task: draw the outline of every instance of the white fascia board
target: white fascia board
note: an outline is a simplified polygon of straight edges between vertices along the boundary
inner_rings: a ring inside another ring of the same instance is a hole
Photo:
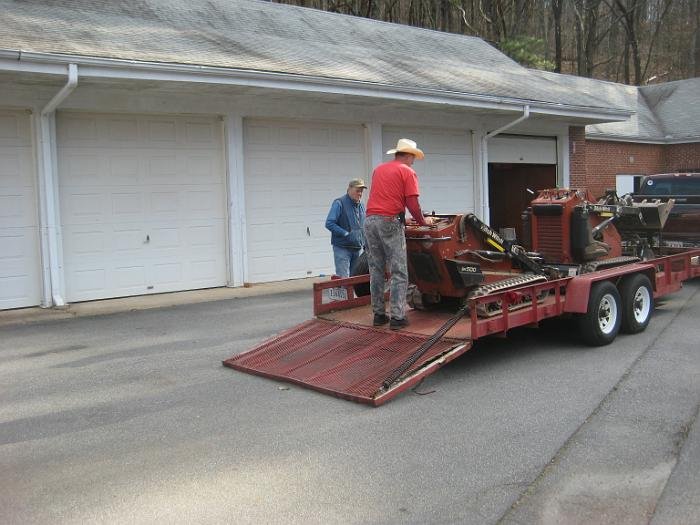
[[[64,75],[66,63],[74,63],[80,66],[81,78],[99,78],[186,82],[254,87],[381,98],[492,110],[511,111],[521,113],[523,105],[529,105],[533,114],[581,118],[607,122],[625,120],[632,115],[631,111],[612,108],[596,108],[577,106],[568,106],[545,102],[412,87],[406,87],[359,81],[297,75],[283,73],[181,64],[168,64],[106,58],[0,50],[0,71],[13,71]]]
[[[700,143],[700,137],[695,138],[675,139],[670,139],[666,140],[662,139],[657,139],[641,138],[632,136],[622,137],[618,135],[600,135],[602,134],[590,135],[586,134],[586,140],[620,142],[633,143],[654,144],[661,145],[684,144]]]

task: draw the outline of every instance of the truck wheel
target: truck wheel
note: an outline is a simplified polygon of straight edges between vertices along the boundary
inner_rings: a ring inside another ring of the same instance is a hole
[[[363,251],[355,262],[353,266],[350,270],[350,276],[352,277],[360,275],[364,275],[369,273],[369,269],[367,256],[367,252]],[[370,284],[368,283],[354,285],[355,294],[359,297],[370,295]]]
[[[587,312],[579,317],[579,328],[583,341],[592,346],[602,346],[611,343],[618,334],[621,324],[621,302],[620,295],[614,284],[608,281],[602,281],[592,285],[589,298]]]
[[[622,318],[621,329],[623,333],[633,334],[641,332],[645,330],[649,322],[654,307],[653,292],[651,283],[648,277],[643,274],[639,273],[627,277],[623,280],[620,286],[620,292],[622,304]]]

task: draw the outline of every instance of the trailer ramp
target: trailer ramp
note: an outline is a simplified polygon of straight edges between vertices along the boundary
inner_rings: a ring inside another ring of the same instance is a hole
[[[223,365],[241,371],[289,382],[352,401],[379,406],[438,370],[442,365],[454,359],[471,348],[471,340],[444,338],[440,340],[390,386],[383,388],[382,383],[428,339],[428,335],[397,331],[317,318],[308,321],[290,329],[250,350],[223,361]]]

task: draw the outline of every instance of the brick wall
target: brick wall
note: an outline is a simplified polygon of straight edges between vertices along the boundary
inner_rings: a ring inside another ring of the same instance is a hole
[[[700,171],[700,143],[690,143],[688,144],[675,144],[666,146],[666,165],[669,172],[675,171],[692,170]]]
[[[665,146],[657,144],[640,144],[636,143],[589,140],[586,147],[587,184],[590,191],[597,197],[603,195],[607,188],[616,188],[616,175],[621,174],[643,175],[667,171],[665,159]]]
[[[569,127],[570,187],[587,187],[595,197],[602,196],[607,188],[615,188],[617,174],[643,175],[700,168],[700,143],[668,145],[610,141],[585,140],[585,127]]]
[[[570,182],[569,186],[573,188],[586,187],[586,152],[585,127],[569,127],[569,162]]]

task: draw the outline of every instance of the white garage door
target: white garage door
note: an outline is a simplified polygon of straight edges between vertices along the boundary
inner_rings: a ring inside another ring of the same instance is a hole
[[[383,131],[383,144],[384,152],[394,148],[399,138],[408,138],[417,142],[419,148],[425,152],[425,160],[416,161],[413,167],[418,174],[421,194],[420,203],[424,212],[449,213],[473,212],[475,207],[474,194],[474,172],[471,137],[468,131],[453,130],[397,128],[385,127]],[[393,157],[384,155],[384,160],[389,160]]]
[[[58,113],[57,134],[63,246],[67,301],[76,301],[220,286],[226,284],[225,193],[221,125],[217,118],[175,116],[107,115]]]
[[[35,172],[33,168],[30,119],[27,112],[0,110],[0,309],[24,307],[40,304],[41,298],[40,262],[37,206],[35,182]]]
[[[557,143],[555,137],[518,136],[514,135],[500,135],[489,140],[488,145],[488,162],[493,163],[545,164],[551,165],[557,163]]]
[[[329,231],[325,229],[325,220],[333,199],[344,194],[350,179],[359,177],[367,178],[367,166],[364,151],[364,135],[362,126],[317,123],[252,120],[245,122],[245,182],[247,225],[248,278],[252,283],[332,273],[334,267]]]

